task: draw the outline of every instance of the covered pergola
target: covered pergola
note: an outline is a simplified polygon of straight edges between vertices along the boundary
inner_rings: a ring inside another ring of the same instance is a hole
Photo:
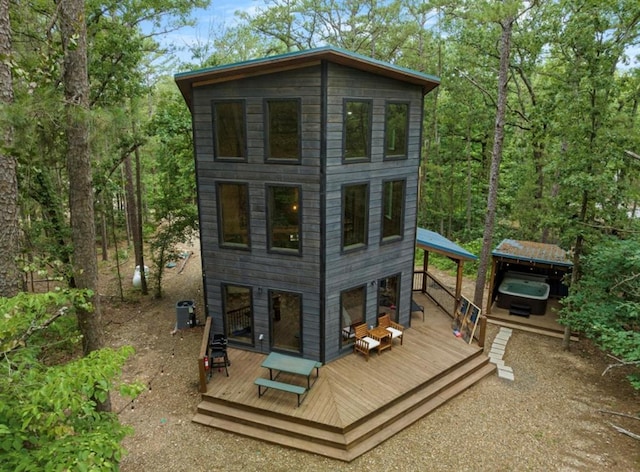
[[[478,260],[476,256],[438,233],[422,228],[418,228],[416,236],[416,250],[420,249],[424,251],[424,257],[422,271],[422,276],[419,288],[413,287],[424,293],[428,296],[451,316],[453,316],[461,295],[464,262],[469,261]],[[428,269],[430,252],[442,255],[453,261],[457,265],[455,291],[449,294],[451,299],[450,301],[444,300],[442,296],[436,296],[433,290],[429,290],[428,278],[433,280],[439,292],[443,291],[448,292],[447,288],[430,273]]]

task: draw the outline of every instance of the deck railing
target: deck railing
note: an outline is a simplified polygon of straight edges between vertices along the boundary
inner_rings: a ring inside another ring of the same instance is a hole
[[[205,358],[207,355],[207,350],[209,342],[212,319],[211,317],[207,317],[202,338],[200,350],[197,360],[198,364],[199,378],[199,390],[202,394],[207,392],[207,374],[205,364]]]
[[[429,298],[446,313],[453,318],[456,309],[459,302],[456,298],[455,293],[437,279],[431,273],[421,270],[414,270],[413,290],[418,291],[424,294]],[[486,317],[483,313],[478,321],[479,325],[474,336],[477,340],[480,347],[484,346],[486,327]]]

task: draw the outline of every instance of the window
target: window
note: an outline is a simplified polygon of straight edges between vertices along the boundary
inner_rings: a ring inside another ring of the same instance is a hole
[[[299,254],[301,246],[300,229],[300,215],[301,211],[300,204],[300,188],[291,186],[268,186],[268,218],[269,250],[282,250]]]
[[[219,218],[219,231],[220,245],[228,247],[246,248],[250,248],[249,227],[249,202],[248,185],[241,183],[218,183],[217,190]]]
[[[359,184],[343,186],[343,198],[342,203],[343,207],[342,218],[343,249],[354,249],[360,247],[366,246],[367,242],[368,210],[368,184]]]
[[[266,153],[267,159],[298,161],[300,157],[300,101],[296,99],[289,99],[287,100],[267,100],[265,113],[266,119],[266,135],[267,139],[266,148]]]
[[[404,215],[404,202],[405,180],[398,180],[396,181],[387,181],[383,183],[383,200],[382,231],[381,236],[383,240],[397,239],[402,237],[403,233]]]
[[[406,103],[387,103],[385,115],[385,158],[406,158],[408,154],[407,149],[407,140],[409,125],[408,116],[409,118],[409,105]]]
[[[378,314],[389,314],[394,321],[397,321],[397,317],[400,288],[400,274],[399,274],[378,280]]]
[[[245,109],[243,101],[221,101],[219,102],[213,102],[212,107],[214,130],[214,151],[216,159],[246,160],[246,138]]]
[[[362,100],[345,100],[344,105],[344,161],[355,161],[370,160],[371,122],[371,102]]]
[[[240,343],[253,345],[253,330],[252,299],[250,287],[226,284],[222,284],[222,303],[225,329],[228,339]]]
[[[280,291],[269,291],[272,334],[271,338],[272,348],[299,353],[301,352],[301,337],[302,295],[297,293]]]
[[[341,346],[353,344],[355,336],[353,327],[361,323],[365,322],[365,312],[366,286],[362,286],[341,292],[340,300],[341,308]]]

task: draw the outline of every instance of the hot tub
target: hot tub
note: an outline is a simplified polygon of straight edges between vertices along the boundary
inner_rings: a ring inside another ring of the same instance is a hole
[[[549,296],[550,288],[549,284],[539,280],[535,280],[514,277],[507,275],[503,280],[498,289],[498,298],[497,307],[508,309],[514,308],[525,311],[529,309],[530,313],[536,315],[544,315],[546,311],[547,301]]]

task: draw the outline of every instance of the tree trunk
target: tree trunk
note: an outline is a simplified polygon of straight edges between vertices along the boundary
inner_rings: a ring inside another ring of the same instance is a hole
[[[102,347],[101,309],[98,288],[98,282],[93,187],[89,145],[88,110],[89,86],[87,68],[87,54],[85,6],[83,0],[59,0],[60,26],[64,55],[64,70],[63,79],[65,96],[67,148],[67,168],[69,179],[69,202],[73,250],[73,269],[77,287],[91,290],[93,294],[90,300],[93,305],[93,311],[78,309],[79,328],[83,336],[83,348],[85,355]],[[108,397],[106,402],[99,404],[98,408],[106,411],[110,410],[110,401]]]
[[[504,137],[504,130],[507,99],[508,70],[512,29],[515,17],[511,16],[500,22],[502,30],[500,49],[500,63],[498,79],[498,97],[495,124],[494,139],[489,181],[489,190],[482,248],[474,294],[474,302],[478,307],[482,307],[486,277],[492,243],[497,201],[497,195],[499,184],[499,175]]]
[[[0,288],[0,297],[12,297],[18,294],[22,286],[22,278],[17,259],[20,253],[20,242],[18,196],[17,171],[17,162],[11,151],[13,140],[13,129],[8,125],[0,134],[1,143],[0,148]],[[12,80],[12,74],[8,59],[12,54],[11,35],[8,0],[0,0],[0,59],[0,102],[4,107],[12,104],[14,100]]]
[[[143,214],[141,174],[141,159],[139,151],[139,146],[136,146],[134,152],[136,163],[136,200],[137,218],[136,222],[138,239],[137,243],[138,251],[136,255],[136,263],[140,266],[141,288],[141,292],[144,296],[148,294],[146,275],[144,268],[145,266],[144,262],[143,229]],[[134,137],[136,136],[136,131],[135,120],[132,120],[132,129]],[[134,248],[136,245],[134,242]]]

